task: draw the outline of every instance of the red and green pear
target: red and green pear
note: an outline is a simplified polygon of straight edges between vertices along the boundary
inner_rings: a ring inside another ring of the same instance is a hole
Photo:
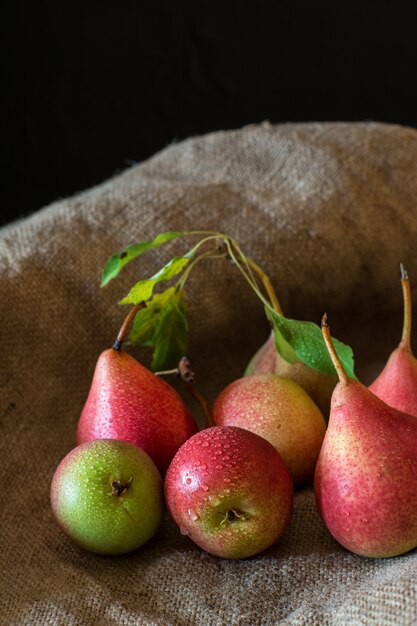
[[[410,288],[408,276],[403,266],[401,266],[402,274],[401,280],[404,300],[404,313],[402,337],[399,345],[391,354],[383,370],[377,378],[369,387],[372,392],[391,406],[401,411],[417,416],[417,360],[411,350],[411,326],[412,308]]]
[[[360,383],[347,377],[332,345],[328,328],[324,320],[323,334],[340,380],[333,393],[329,424],[317,464],[315,476],[315,497],[318,510],[332,536],[347,549],[359,555],[369,557],[390,557],[402,554],[417,547],[417,417],[399,411],[388,405]]]
[[[242,559],[257,554],[272,545],[280,538],[290,521],[293,501],[293,490],[291,477],[279,455],[271,444],[257,435],[246,430],[233,427],[212,427],[195,434],[179,449],[168,470],[165,480],[165,498],[169,511],[182,532],[204,550],[216,556],[231,559]]]
[[[178,393],[167,383],[138,362],[138,361],[121,349],[122,339],[129,323],[125,322],[113,347],[104,351],[98,359],[89,393],[78,423],[77,436],[78,444],[97,439],[116,439],[133,443],[147,452],[163,475],[177,450],[190,436],[197,432],[196,423]]]

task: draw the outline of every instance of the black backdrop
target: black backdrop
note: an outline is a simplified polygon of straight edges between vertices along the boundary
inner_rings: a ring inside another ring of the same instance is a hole
[[[102,181],[133,162],[139,162],[171,142],[215,129],[235,128],[268,119],[272,122],[320,120],[378,120],[417,126],[417,40],[414,1],[348,3],[280,1],[260,2],[182,2],[134,1],[73,4],[48,1],[14,4],[10,18],[2,20],[3,109],[2,117],[4,162],[0,221],[6,222],[31,212],[52,201]]]

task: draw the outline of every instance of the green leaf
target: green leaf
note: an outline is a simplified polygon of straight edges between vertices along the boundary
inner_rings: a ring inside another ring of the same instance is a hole
[[[185,354],[187,343],[188,327],[185,315],[187,307],[184,290],[171,287],[160,294],[156,294],[148,304],[146,308],[139,311],[135,317],[129,337],[130,342],[136,345],[146,345],[154,348],[152,368],[155,371],[176,367],[181,357]]]
[[[150,278],[145,280],[140,281],[134,285],[128,294],[119,304],[138,304],[143,301],[147,301],[152,296],[155,285],[163,281],[169,280],[182,271],[192,258],[193,250],[181,257],[175,257],[168,262],[164,267]]]
[[[289,343],[285,340],[283,336],[279,331],[276,326],[274,329],[274,336],[276,348],[279,353],[287,362],[291,364],[300,361],[297,355]]]
[[[160,315],[164,308],[168,304],[170,300],[176,298],[180,301],[183,297],[180,291],[175,286],[169,288],[163,292],[155,295],[147,304],[146,308],[140,310],[135,316],[129,336],[130,343],[140,346],[144,345],[153,346],[152,339],[160,319]]]
[[[112,279],[116,277],[124,266],[129,262],[147,251],[169,242],[173,239],[182,236],[187,233],[176,231],[170,231],[159,234],[154,240],[147,241],[143,241],[129,246],[121,252],[109,258],[106,263],[103,271],[101,285],[102,287],[109,283]]]
[[[273,324],[276,346],[281,355],[290,362],[296,362],[287,358],[287,354],[292,359],[299,360],[314,369],[327,374],[335,375],[336,373],[323,339],[321,329],[315,323],[288,319],[275,312],[267,311],[268,316]],[[332,338],[334,346],[348,376],[355,379],[353,350],[347,345],[336,339]]]
[[[154,371],[163,370],[177,366],[180,358],[186,354],[188,327],[185,315],[185,307],[179,306],[173,300],[169,305],[165,307],[161,314],[159,323],[153,336],[153,344],[155,348],[151,366]]]

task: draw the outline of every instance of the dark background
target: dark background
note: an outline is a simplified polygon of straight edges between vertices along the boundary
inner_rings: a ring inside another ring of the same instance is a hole
[[[415,2],[370,2],[359,4],[329,2],[167,2],[127,0],[121,3],[91,3],[87,6],[55,2],[13,4],[13,15],[1,21],[3,79],[2,146],[5,165],[1,190],[1,223],[32,212],[52,201],[96,184],[131,164],[143,160],[172,141],[218,129],[234,128],[267,119],[273,122],[321,120],[376,120],[417,126],[417,59]]]

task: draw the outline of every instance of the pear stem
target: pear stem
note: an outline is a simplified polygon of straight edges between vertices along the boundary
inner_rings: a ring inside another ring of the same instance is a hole
[[[128,332],[129,332],[130,327],[133,320],[138,311],[146,307],[146,302],[141,302],[134,306],[129,313],[125,319],[120,329],[116,339],[112,347],[114,350],[118,351],[120,350]]]
[[[112,490],[110,494],[110,495],[115,496],[122,496],[129,488],[133,480],[133,476],[131,476],[127,482],[123,483],[119,480],[113,480],[111,486]]]
[[[196,400],[199,404],[204,413],[206,420],[206,427],[214,426],[214,422],[208,403],[196,386],[194,373],[190,370],[190,363],[187,357],[183,356],[181,359],[178,366],[178,371],[181,378],[184,383],[187,390]]]
[[[190,368],[190,362],[187,357],[183,356],[180,360],[177,368],[163,371],[155,372],[155,375],[159,376],[164,375],[175,375],[180,376],[188,393],[193,396],[200,406],[204,413],[206,420],[206,427],[214,426],[214,421],[208,404],[204,397],[196,386],[194,373]]]
[[[412,303],[410,285],[407,271],[402,263],[400,264],[401,272],[401,282],[403,294],[404,306],[404,312],[402,336],[400,344],[402,348],[408,351],[411,351],[411,342],[410,344],[411,336],[412,308]]]
[[[348,384],[349,379],[339,358],[333,344],[332,340],[329,326],[327,322],[327,316],[326,312],[323,316],[321,323],[321,327],[322,333],[326,346],[335,369],[341,383]]]

